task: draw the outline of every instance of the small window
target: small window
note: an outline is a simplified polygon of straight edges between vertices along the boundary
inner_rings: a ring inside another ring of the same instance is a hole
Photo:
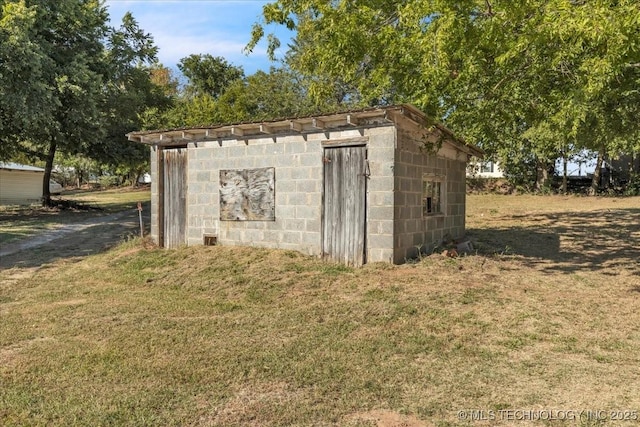
[[[431,177],[425,177],[423,180],[423,214],[426,216],[438,214],[444,213],[443,206],[442,190],[443,184],[442,179]]]
[[[494,164],[492,161],[482,162],[480,172],[483,173],[493,173],[494,171]]]

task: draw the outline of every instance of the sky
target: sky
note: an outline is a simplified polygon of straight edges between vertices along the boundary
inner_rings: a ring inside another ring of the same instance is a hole
[[[158,59],[164,65],[175,69],[180,59],[193,54],[210,54],[214,56],[221,56],[234,65],[242,66],[247,76],[258,70],[268,70],[273,63],[269,61],[266,52],[266,42],[262,41],[250,55],[244,55],[243,49],[249,40],[252,25],[260,19],[262,8],[268,2],[264,0],[107,0],[105,3],[109,12],[112,26],[118,27],[122,17],[127,11],[131,12],[142,30],[152,35],[155,43],[159,50]],[[284,49],[293,34],[282,26],[273,25],[265,28],[265,33],[273,32],[280,37]],[[281,48],[280,57],[285,52]]]

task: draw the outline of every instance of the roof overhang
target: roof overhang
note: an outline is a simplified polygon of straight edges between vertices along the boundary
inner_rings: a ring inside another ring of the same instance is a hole
[[[44,172],[45,169],[37,167],[25,165],[20,164],[11,162],[0,162],[0,169],[13,171],[30,172]]]
[[[205,141],[221,141],[229,139],[245,139],[265,137],[276,137],[297,134],[304,134],[365,127],[387,126],[397,123],[400,116],[407,118],[428,129],[432,128],[442,133],[450,143],[463,152],[478,157],[483,157],[484,152],[478,148],[463,141],[442,125],[434,122],[414,106],[407,104],[337,112],[311,116],[287,118],[256,122],[243,122],[228,124],[208,126],[132,132],[127,134],[128,140],[153,146],[167,147],[178,146]]]

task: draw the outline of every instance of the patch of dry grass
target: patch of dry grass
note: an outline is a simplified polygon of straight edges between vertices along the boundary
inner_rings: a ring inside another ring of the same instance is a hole
[[[475,196],[470,199],[468,227],[480,254],[453,259],[432,255],[418,263],[399,266],[375,264],[353,269],[286,251],[229,247],[196,247],[162,251],[132,240],[109,252],[69,264],[60,261],[14,283],[0,286],[0,425],[191,425],[195,426],[272,425],[409,425],[413,426],[500,425],[639,425],[638,420],[615,423],[593,420],[518,422],[501,419],[471,422],[458,416],[459,410],[640,410],[640,277],[637,264],[639,199],[605,199],[601,208],[593,207],[594,199],[521,196],[513,197]],[[575,249],[616,230],[616,234],[583,254]],[[548,251],[532,247],[549,241]],[[611,252],[627,258],[619,263]],[[626,252],[613,245],[621,240]]]
[[[98,191],[81,191],[64,193],[63,199],[86,205],[98,209],[92,210],[83,210],[48,208],[37,206],[0,206],[0,246],[13,241],[29,237],[58,228],[63,225],[82,221],[91,218],[128,209],[135,209],[137,202],[148,203],[150,199],[150,192],[148,188],[135,189],[127,188]]]

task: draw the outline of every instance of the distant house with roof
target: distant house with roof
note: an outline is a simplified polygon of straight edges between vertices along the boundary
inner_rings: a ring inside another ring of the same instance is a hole
[[[484,160],[473,157],[468,164],[466,174],[467,178],[504,178],[505,176],[504,172],[499,163],[492,160]]]
[[[35,203],[39,202],[42,197],[42,190],[44,174],[45,170],[42,168],[14,163],[6,162],[7,163],[0,162],[0,204],[5,205],[21,205]]]

